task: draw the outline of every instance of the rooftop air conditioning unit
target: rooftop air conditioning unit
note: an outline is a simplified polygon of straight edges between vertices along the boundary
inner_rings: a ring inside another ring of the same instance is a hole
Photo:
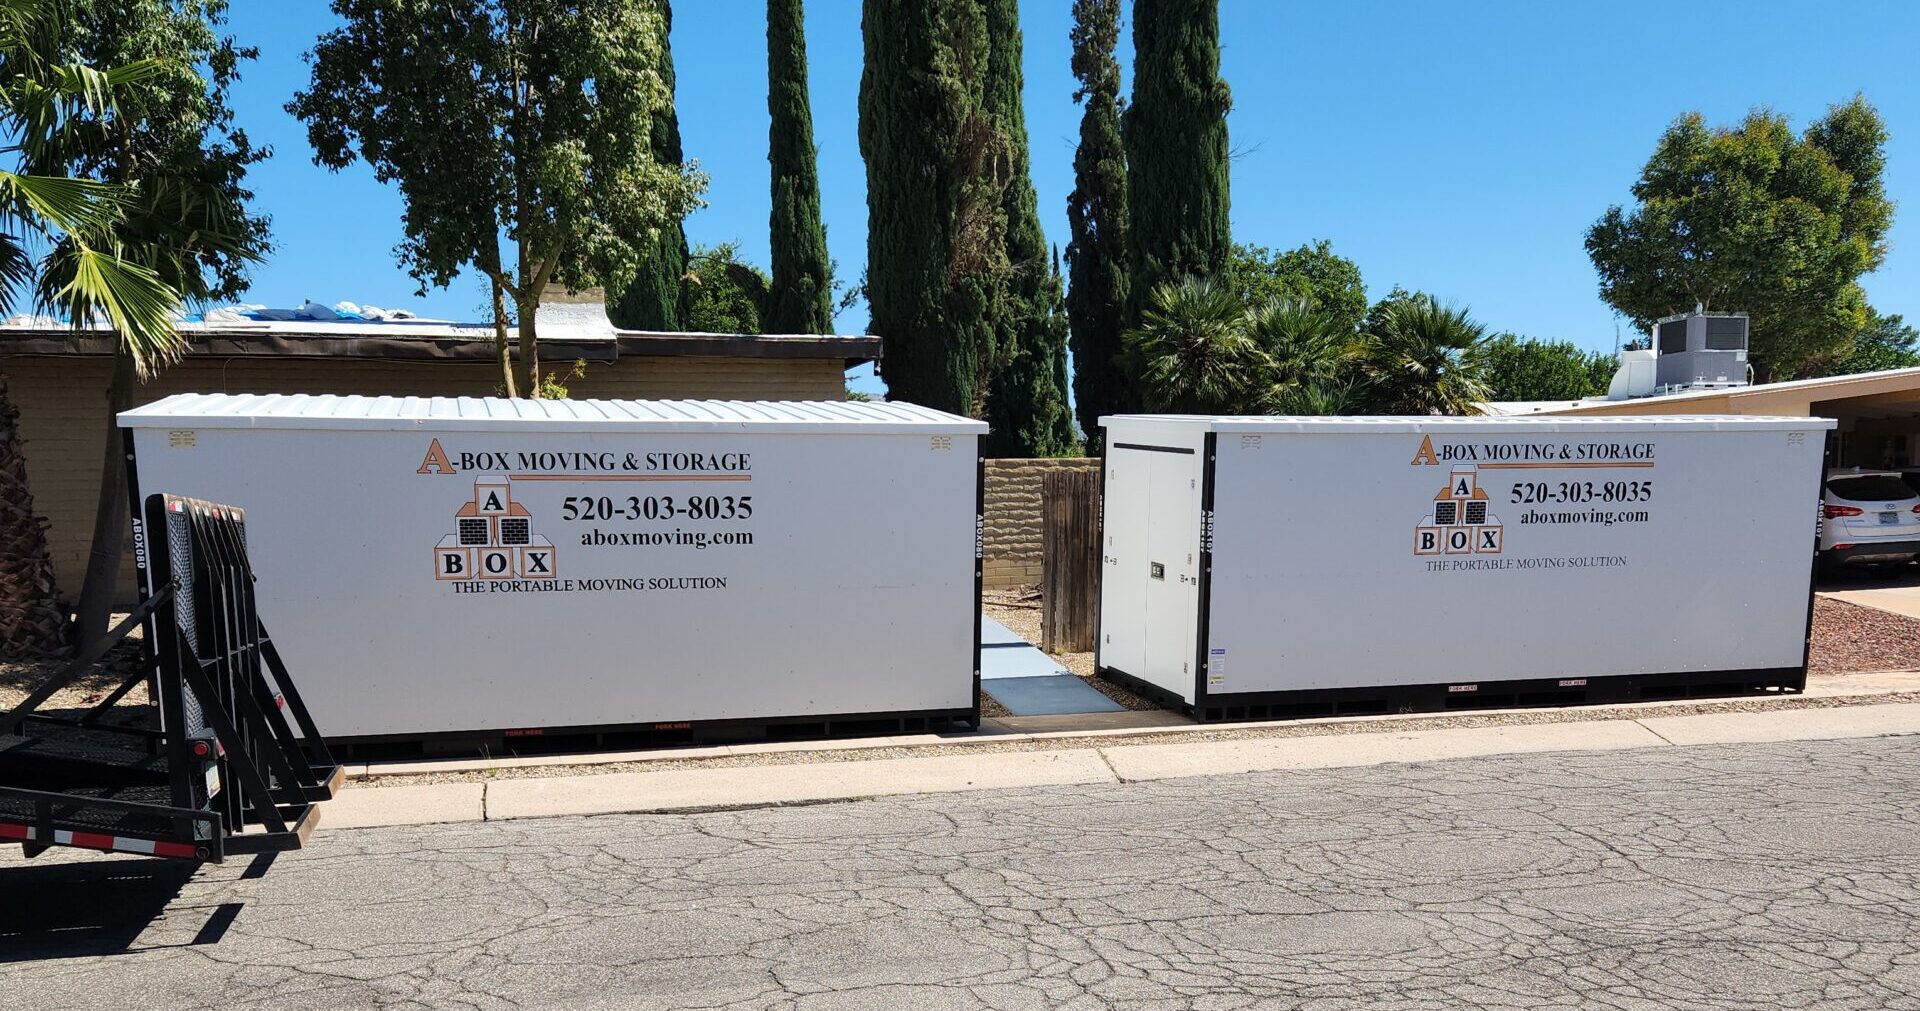
[[[1653,350],[1657,353],[1655,384],[1664,389],[1744,386],[1748,384],[1748,355],[1749,317],[1742,313],[1707,313],[1696,307],[1694,312],[1666,317],[1655,322],[1651,336]]]

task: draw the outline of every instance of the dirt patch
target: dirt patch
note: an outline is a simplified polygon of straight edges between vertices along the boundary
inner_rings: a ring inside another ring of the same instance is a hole
[[[1920,621],[1900,615],[1820,596],[1815,601],[1809,676],[1821,676],[1882,671],[1920,670]]]
[[[136,628],[127,638],[113,648],[104,659],[72,684],[56,693],[40,707],[43,711],[85,708],[98,702],[116,687],[143,662],[144,629]],[[11,709],[49,679],[67,667],[70,661],[65,659],[37,659],[33,660],[0,660],[0,712]],[[136,687],[120,700],[120,705],[144,705],[148,700],[147,687],[143,685]],[[110,620],[110,626],[119,622],[125,615],[116,613]]]

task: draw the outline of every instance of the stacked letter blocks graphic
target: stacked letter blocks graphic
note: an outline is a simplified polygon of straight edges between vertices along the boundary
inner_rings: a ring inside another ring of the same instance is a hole
[[[511,497],[511,482],[505,477],[489,477],[476,480],[474,498],[462,505],[456,515],[456,533],[445,536],[434,550],[436,578],[443,580],[530,578],[554,578],[557,574],[554,548],[546,538],[531,533],[529,512]]]
[[[1455,466],[1449,485],[1438,494],[1426,522],[1416,528],[1416,554],[1499,554],[1502,549],[1502,527],[1498,519],[1489,513],[1489,498],[1478,485],[1476,468],[1470,466]]]

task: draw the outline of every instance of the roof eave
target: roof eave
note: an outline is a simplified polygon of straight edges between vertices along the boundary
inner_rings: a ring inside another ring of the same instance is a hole
[[[487,337],[447,332],[379,335],[330,333],[323,327],[236,327],[185,331],[188,356],[247,357],[349,358],[406,361],[491,361],[495,347]],[[622,331],[608,336],[576,337],[553,335],[538,340],[540,360],[612,362],[625,355],[664,357],[715,357],[840,360],[845,368],[881,359],[883,339],[873,336],[795,335],[737,335]],[[60,328],[11,328],[0,331],[0,356],[111,356],[118,340],[103,331]]]

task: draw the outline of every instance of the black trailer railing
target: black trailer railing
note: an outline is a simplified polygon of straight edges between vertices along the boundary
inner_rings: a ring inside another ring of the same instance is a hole
[[[300,848],[318,821],[318,803],[332,797],[343,778],[255,610],[254,578],[247,554],[244,513],[237,508],[159,493],[149,497],[135,527],[143,602],[100,643],[48,680],[0,720],[0,840],[19,841],[30,856],[56,844],[217,862],[229,855]],[[39,712],[58,692],[86,674],[107,650],[144,622],[146,629],[145,661],[97,704],[77,712]],[[144,681],[150,690],[147,706],[119,705],[127,693]]]

